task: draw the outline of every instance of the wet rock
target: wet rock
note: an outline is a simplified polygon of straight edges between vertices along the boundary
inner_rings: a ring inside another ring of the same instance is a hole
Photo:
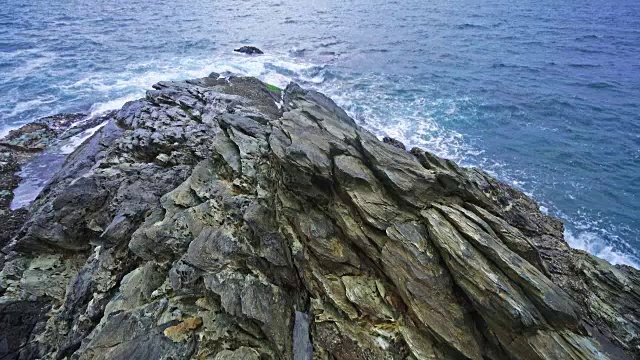
[[[310,338],[309,315],[298,311],[295,312],[295,322],[293,330],[293,360],[311,360],[313,357],[313,349]]]
[[[15,130],[11,130],[4,138],[0,139],[0,146],[18,151],[27,152],[38,152],[43,150],[53,142],[60,139],[60,135],[67,130],[73,125],[87,118],[87,114],[79,113],[73,114],[60,114],[48,117],[42,118],[36,121],[25,125]],[[81,126],[71,131],[64,137],[69,137],[85,129]]]
[[[96,121],[87,118],[86,114],[79,113],[75,114],[61,114],[40,119],[9,132],[4,138],[0,139],[0,224],[4,224],[0,228],[0,249],[7,245],[26,219],[26,209],[11,209],[11,204],[14,197],[13,191],[20,182],[19,172],[22,166],[26,164],[35,156],[62,139],[71,137],[88,128],[96,125]],[[74,124],[78,126],[70,127]]]
[[[243,46],[241,47],[233,50],[236,52],[238,52],[250,55],[263,54],[263,53],[261,50],[254,46]]]
[[[0,321],[9,328],[0,327],[0,353],[18,352],[20,358],[72,359],[312,359],[631,359],[640,357],[640,274],[633,268],[612,265],[580,251],[570,249],[562,237],[562,223],[539,212],[536,202],[476,169],[467,169],[416,148],[407,153],[402,144],[389,138],[381,141],[358,125],[328,97],[292,84],[278,91],[253,78],[213,75],[188,81],[157,83],[145,98],[126,104],[120,111],[105,115],[106,124],[71,154],[20,221],[0,223],[5,243],[0,280]],[[4,205],[17,181],[11,175],[19,165],[17,150],[6,148],[2,171],[9,184]],[[24,135],[24,145],[36,149],[38,142]],[[16,312],[23,312],[24,326],[12,320]],[[37,123],[30,133],[49,133]]]

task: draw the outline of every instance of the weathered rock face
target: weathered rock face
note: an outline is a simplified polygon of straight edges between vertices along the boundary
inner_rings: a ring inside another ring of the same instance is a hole
[[[635,269],[609,264],[583,252],[570,249],[562,238],[562,223],[539,212],[537,205],[523,194],[474,169],[465,169],[417,148],[408,152],[397,141],[381,141],[360,127],[332,101],[321,94],[291,85],[281,92],[253,78],[221,78],[214,73],[205,79],[158,83],[145,99],[128,104],[68,158],[63,168],[34,203],[13,247],[3,250],[8,254],[0,278],[0,311],[6,313],[43,299],[52,304],[49,312],[30,312],[41,320],[24,343],[0,345],[0,351],[13,349],[15,358],[142,359],[628,359],[640,357],[640,277]]]

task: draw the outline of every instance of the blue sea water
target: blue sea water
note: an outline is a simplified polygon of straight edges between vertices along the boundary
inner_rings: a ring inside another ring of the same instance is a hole
[[[533,196],[546,211],[565,220],[568,243],[613,262],[639,266],[640,247],[640,2],[633,0],[537,0],[416,0],[394,1],[370,0],[321,0],[306,2],[287,0],[238,1],[224,0],[0,0],[0,134],[42,116],[71,111],[87,111],[94,114],[121,106],[126,101],[141,97],[152,84],[161,80],[190,78],[223,71],[252,75],[281,86],[292,80],[327,93],[352,114],[362,125],[380,135],[390,135],[410,145],[419,146],[469,166],[479,166]],[[230,51],[241,44],[255,44],[267,52],[265,56],[249,57]]]

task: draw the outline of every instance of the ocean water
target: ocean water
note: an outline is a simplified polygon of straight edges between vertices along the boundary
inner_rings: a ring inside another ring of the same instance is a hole
[[[303,2],[288,0],[239,1],[223,0],[56,0],[0,0],[0,134],[39,117],[62,112],[85,111],[95,115],[139,97],[156,81],[191,78],[224,71],[256,76],[281,87],[292,80],[327,93],[350,112],[359,123],[379,135],[388,135],[470,166],[478,166],[536,198],[544,211],[564,219],[568,243],[616,263],[640,266],[640,2],[633,0],[532,1],[518,0],[436,0],[432,1],[322,0]],[[231,52],[232,48],[245,44],[257,45],[267,53],[254,58]]]

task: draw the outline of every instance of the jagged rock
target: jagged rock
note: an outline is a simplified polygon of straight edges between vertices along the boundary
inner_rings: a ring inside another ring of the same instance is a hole
[[[570,249],[562,237],[562,223],[542,213],[531,199],[477,169],[467,169],[416,148],[408,152],[396,140],[380,141],[359,126],[328,97],[292,84],[278,91],[254,78],[222,77],[213,72],[209,77],[179,82],[160,82],[142,98],[105,117],[108,122],[72,154],[33,204],[13,244],[5,249],[0,276],[0,353],[14,351],[14,358],[73,359],[428,359],[631,359],[640,357],[640,275],[636,269],[609,264],[583,252]],[[9,320],[21,310],[28,328]]]
[[[32,357],[29,341],[34,332],[41,331],[44,324],[43,320],[49,308],[48,302],[37,299],[26,300],[6,301],[0,303],[0,358],[10,360],[18,359],[21,355],[24,359]]]
[[[391,145],[400,149],[405,150],[406,150],[406,146],[400,141],[396,139],[386,136],[384,137],[383,138],[383,142]]]

